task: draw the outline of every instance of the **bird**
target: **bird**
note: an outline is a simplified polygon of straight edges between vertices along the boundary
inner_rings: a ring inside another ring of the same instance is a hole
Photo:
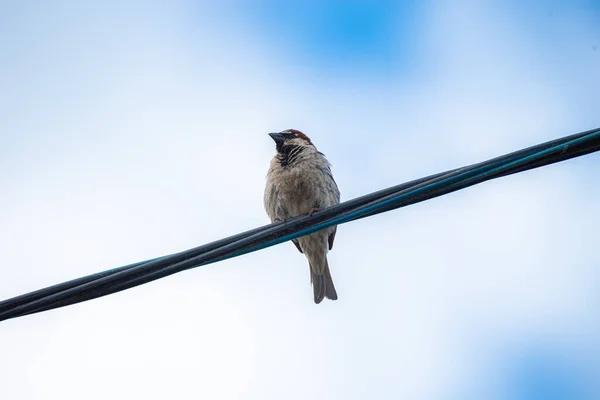
[[[331,172],[331,165],[323,153],[317,149],[308,136],[296,129],[289,129],[269,134],[275,143],[276,153],[271,160],[267,175],[264,196],[264,204],[266,212],[272,223],[281,221],[285,223],[287,219],[302,215],[311,215],[316,211],[338,204],[340,200],[340,192]],[[331,300],[337,300],[338,296],[332,279],[327,257],[328,251],[332,249],[338,226],[333,226],[292,240],[293,244],[308,260],[315,304],[319,304],[325,297]]]

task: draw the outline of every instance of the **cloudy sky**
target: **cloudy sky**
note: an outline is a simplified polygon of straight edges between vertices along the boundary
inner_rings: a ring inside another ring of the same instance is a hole
[[[152,1],[11,1],[0,1],[0,299],[106,269],[183,250],[268,223],[262,203],[265,173],[275,147],[266,133],[293,127],[305,131],[328,157],[345,200],[412,179],[483,160],[547,140],[600,126],[600,4],[595,0],[407,2],[379,1],[226,1],[222,2]],[[597,228],[600,224],[599,154],[589,156],[479,185],[441,198],[341,226],[329,259],[340,300],[314,305],[306,260],[290,243],[186,272],[98,300],[0,323],[0,398],[5,399],[199,399],[600,399],[600,257]]]

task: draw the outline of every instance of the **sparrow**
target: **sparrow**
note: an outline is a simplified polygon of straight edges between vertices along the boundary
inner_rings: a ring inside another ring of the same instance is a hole
[[[285,221],[289,218],[302,215],[312,215],[315,211],[338,204],[340,200],[340,193],[331,171],[331,166],[324,154],[319,151],[305,134],[295,129],[290,129],[275,133],[268,135],[275,141],[276,153],[271,160],[267,175],[264,196],[264,205],[271,222]],[[332,250],[337,228],[333,226],[292,240],[297,249],[306,256],[309,264],[311,282],[313,289],[314,301],[317,305],[326,297],[331,300],[337,300],[337,294],[332,279],[327,259],[328,250]]]

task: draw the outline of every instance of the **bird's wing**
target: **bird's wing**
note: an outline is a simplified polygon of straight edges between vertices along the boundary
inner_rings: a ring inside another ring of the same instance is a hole
[[[334,241],[337,229],[337,225],[336,227],[334,227],[328,238],[329,250],[331,250],[333,246]]]
[[[297,239],[293,239],[291,240],[296,247],[299,251],[301,253],[303,253],[303,250],[301,248]]]
[[[330,179],[331,187],[335,194],[336,200],[336,205],[340,200],[340,193],[337,185],[334,179],[329,165],[322,168],[323,173]],[[337,227],[334,227],[329,235],[328,240],[329,250],[331,250],[333,246],[334,241],[337,229]]]
[[[336,199],[336,203],[340,203],[340,192],[336,182],[334,178],[333,177],[330,166],[329,164],[321,168],[321,170],[327,177],[330,180],[331,188],[334,191]]]

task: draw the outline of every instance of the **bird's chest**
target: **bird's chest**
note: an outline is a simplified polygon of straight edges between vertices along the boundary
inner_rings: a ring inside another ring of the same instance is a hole
[[[287,168],[281,171],[281,179],[278,180],[278,192],[280,199],[286,206],[290,214],[300,214],[309,212],[315,206],[318,194],[318,179],[308,171],[297,168]]]

